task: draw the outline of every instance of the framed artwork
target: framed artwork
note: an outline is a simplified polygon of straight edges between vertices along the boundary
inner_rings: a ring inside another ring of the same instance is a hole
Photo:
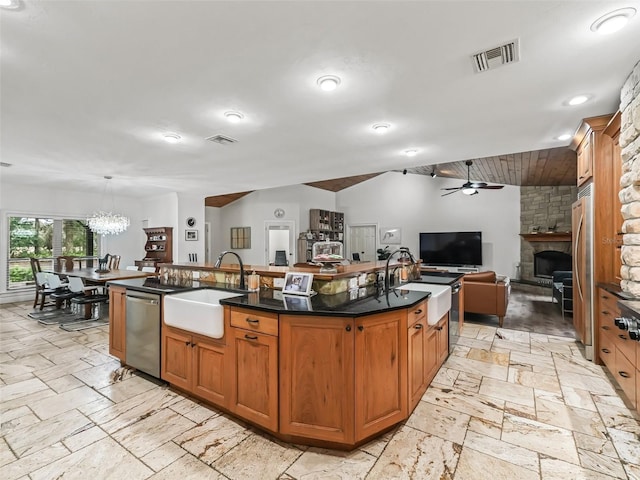
[[[380,243],[385,244],[401,244],[401,227],[384,227],[380,229]]]
[[[247,249],[251,248],[251,227],[232,227],[230,234],[231,234],[230,243],[231,249]]]
[[[194,230],[185,230],[185,240],[188,241],[197,241],[198,239],[198,230]]]
[[[281,293],[286,294],[303,295],[308,296],[311,294],[311,289],[313,278],[313,273],[287,272],[285,276],[284,285]]]

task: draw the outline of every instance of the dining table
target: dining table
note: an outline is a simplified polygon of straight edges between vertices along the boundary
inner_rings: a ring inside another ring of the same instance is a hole
[[[97,272],[95,267],[86,267],[84,268],[70,270],[60,269],[42,269],[47,273],[52,273],[64,277],[73,276],[82,278],[86,282],[95,285],[104,285],[109,281],[148,277],[158,275],[154,272],[146,272],[134,270],[118,269],[114,269],[104,272]]]

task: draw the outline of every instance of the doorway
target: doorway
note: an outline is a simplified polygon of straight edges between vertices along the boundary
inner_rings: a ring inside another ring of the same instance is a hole
[[[345,253],[345,257],[352,259],[353,252],[359,254],[361,261],[377,261],[377,256],[376,252],[377,246],[377,232],[378,228],[377,224],[360,224],[356,225],[348,225],[348,240],[347,245],[349,249],[348,253]]]
[[[294,221],[267,221],[265,224],[265,266],[275,262],[275,254],[276,250],[284,250],[287,259],[290,266],[296,262],[295,251],[295,242],[296,234]]]

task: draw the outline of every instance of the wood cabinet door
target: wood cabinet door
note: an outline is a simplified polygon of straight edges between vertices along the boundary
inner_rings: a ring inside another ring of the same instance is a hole
[[[355,325],[353,319],[341,318],[280,315],[280,433],[287,435],[308,436],[319,440],[353,443],[354,439],[354,343]]]
[[[436,330],[436,326],[428,326],[425,335],[425,343],[424,347],[425,353],[425,369],[426,383],[429,384],[435,376],[439,368],[438,361],[439,354],[438,353],[438,331]]]
[[[621,269],[622,265],[621,254],[621,249],[623,242],[622,226],[624,221],[621,211],[622,205],[619,198],[620,184],[620,179],[622,175],[622,167],[621,150],[619,144],[619,138],[615,137],[612,147],[613,181],[612,215],[614,219],[612,237],[614,239],[615,247],[613,254],[613,271],[614,283],[620,284],[621,280]]]
[[[192,361],[193,352],[192,347],[191,336],[183,334],[169,327],[163,325],[162,332],[161,374],[162,379],[178,387],[191,392],[193,362]]]
[[[111,286],[109,289],[109,353],[124,362],[126,353],[125,349],[126,343],[126,289],[123,287]]]
[[[585,198],[581,198],[572,205],[572,223],[573,273],[573,322],[579,342],[585,343],[586,317],[587,308],[585,308],[587,283],[586,260],[586,250],[585,245],[586,239]]]
[[[426,374],[427,374],[425,342],[426,326],[426,320],[422,319],[410,326],[408,330],[408,380],[409,402],[409,409],[413,410],[422,397],[427,387]]]
[[[230,328],[230,340],[231,366],[232,376],[231,381],[230,410],[235,413],[250,421],[274,431],[278,431],[278,337],[245,330],[237,328]]]
[[[355,432],[356,441],[367,437],[403,420],[407,414],[407,354],[406,350],[407,318],[407,310],[398,310],[356,320],[355,343]]]
[[[593,161],[592,148],[592,133],[590,132],[585,137],[582,142],[582,143],[577,152],[577,185],[580,186],[592,177],[592,165]]]
[[[220,344],[213,343],[204,337],[194,336],[192,341],[193,357],[193,370],[194,374],[192,388],[193,393],[213,403],[222,407],[226,407],[225,374],[225,346]]]
[[[447,312],[440,320],[436,326],[435,329],[437,333],[437,361],[438,369],[443,364],[446,359],[448,355],[448,343],[449,315]],[[437,374],[437,368],[436,371]]]

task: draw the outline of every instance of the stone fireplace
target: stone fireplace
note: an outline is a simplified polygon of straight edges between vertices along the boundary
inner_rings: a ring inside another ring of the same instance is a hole
[[[577,198],[577,186],[524,186],[520,188],[521,217],[521,234],[540,233],[521,237],[521,246],[519,280],[524,282],[545,285],[551,285],[549,267],[558,270],[571,270],[571,206]],[[549,235],[548,231],[554,231],[558,235]],[[536,270],[536,260],[538,260],[538,267]],[[558,262],[554,267],[553,262]]]

